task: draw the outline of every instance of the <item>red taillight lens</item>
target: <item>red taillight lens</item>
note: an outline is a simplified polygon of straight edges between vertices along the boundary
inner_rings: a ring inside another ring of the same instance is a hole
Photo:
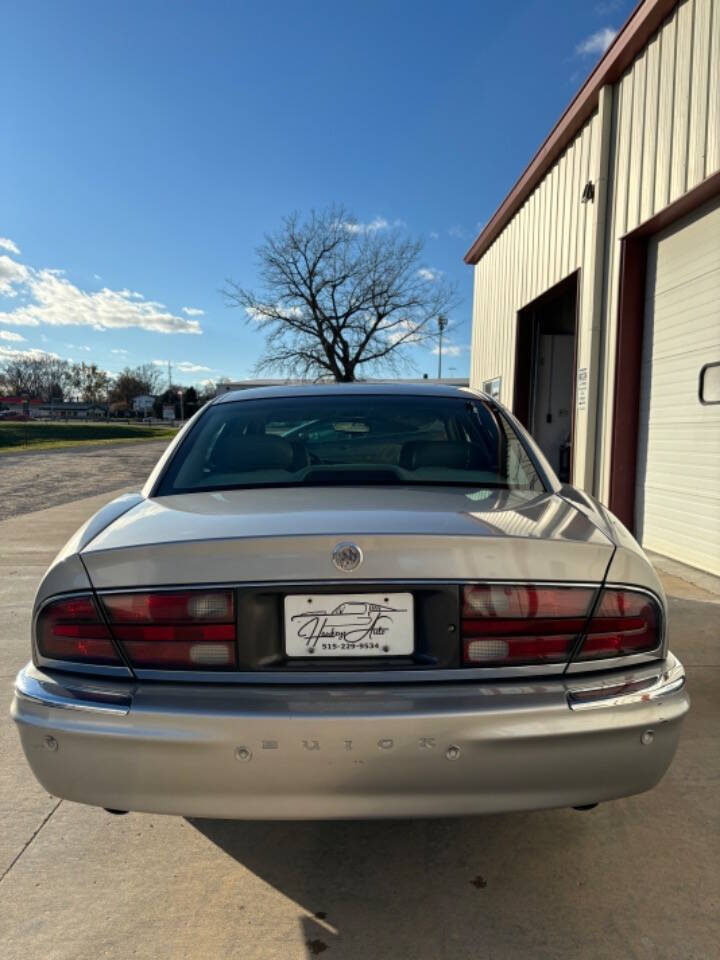
[[[112,623],[218,623],[233,622],[234,616],[233,591],[187,591],[179,593],[134,593],[109,595],[103,596],[102,601]]]
[[[39,615],[37,622],[37,645],[39,653],[45,658],[104,665],[123,665],[115,649],[108,629],[101,619],[92,596],[83,596],[59,600],[46,605]]]
[[[615,588],[605,589],[590,621],[588,617],[595,592],[592,588],[484,585],[464,587],[462,618],[463,662],[468,665],[506,666],[563,663],[568,661],[581,635],[585,637],[576,659],[580,661],[611,658],[655,651],[661,644],[661,613],[657,602],[647,594]]]
[[[650,652],[661,644],[660,615],[658,604],[649,595],[622,589],[605,589],[591,621],[586,630],[587,635],[576,659],[580,661],[618,657]]]
[[[135,593],[104,595],[102,600],[115,637],[122,645],[131,663],[139,668],[152,669],[214,670],[234,668],[237,664],[234,595],[232,591],[190,591],[166,593]]]
[[[591,587],[561,587],[478,585],[463,587],[462,633],[463,645],[463,662],[467,665],[506,666],[563,663],[567,661],[585,625],[595,592]]]

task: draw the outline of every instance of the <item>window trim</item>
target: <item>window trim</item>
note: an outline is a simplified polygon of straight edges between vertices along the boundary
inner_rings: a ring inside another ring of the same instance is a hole
[[[201,408],[189,424],[186,432],[177,444],[155,480],[148,494],[149,500],[161,496],[187,495],[194,492],[219,492],[230,489],[248,489],[290,487],[297,487],[295,482],[284,484],[264,484],[255,486],[201,488],[161,494],[160,489],[180,450],[190,440],[205,416],[217,405],[262,402],[275,397],[258,397],[248,398],[240,397],[231,401],[226,400],[227,395],[223,394]],[[496,400],[470,392],[470,397],[459,395],[432,395],[438,399],[457,399],[485,403],[498,418],[503,421],[506,429],[513,434],[528,457],[537,474],[541,488],[538,493],[555,493],[555,486],[536,456],[529,435],[525,437],[522,425]],[[390,392],[386,394],[368,393],[353,393],[353,396],[382,397],[391,398],[399,395]],[[426,483],[416,482],[418,486],[459,486],[459,484],[430,482]],[[422,393],[402,394],[403,398],[431,399]],[[276,399],[294,399],[283,395]]]

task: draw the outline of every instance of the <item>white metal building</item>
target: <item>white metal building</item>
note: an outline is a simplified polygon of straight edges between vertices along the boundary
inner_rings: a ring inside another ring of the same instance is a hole
[[[720,0],[645,0],[640,3],[465,257],[475,267],[471,385],[494,391],[533,432],[559,472],[609,505],[648,549],[720,575]]]

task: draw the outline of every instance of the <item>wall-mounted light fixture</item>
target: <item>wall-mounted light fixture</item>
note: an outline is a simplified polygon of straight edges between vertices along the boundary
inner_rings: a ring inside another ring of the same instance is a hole
[[[595,187],[593,182],[590,179],[585,185],[581,197],[581,202],[584,203],[590,202],[594,202],[595,192]]]

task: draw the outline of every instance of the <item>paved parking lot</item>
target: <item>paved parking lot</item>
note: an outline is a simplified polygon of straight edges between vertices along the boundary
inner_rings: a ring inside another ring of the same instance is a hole
[[[670,574],[664,577],[671,597],[671,645],[687,665],[693,702],[678,755],[666,779],[654,792],[580,813],[566,810],[454,820],[346,823],[247,823],[189,820],[132,814],[121,818],[49,797],[30,776],[8,714],[13,675],[28,657],[29,605],[45,565],[76,526],[110,497],[106,494],[0,522],[0,770],[0,956],[5,960],[128,960],[194,960],[327,957],[348,960],[558,960],[562,958],[704,960],[717,956],[720,929],[720,597]]]

